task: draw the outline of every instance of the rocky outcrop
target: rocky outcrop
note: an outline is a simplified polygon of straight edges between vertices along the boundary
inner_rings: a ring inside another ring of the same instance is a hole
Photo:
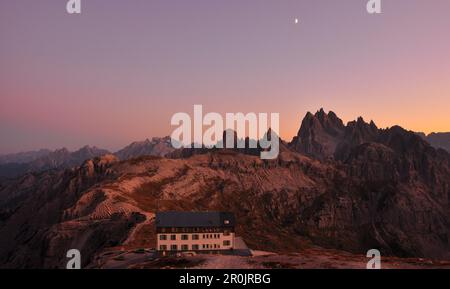
[[[79,168],[56,172],[50,172],[21,178],[17,182],[0,187],[0,193],[1,197],[8,196],[11,190],[20,192],[21,202],[16,201],[17,196],[1,203],[0,212],[0,267],[27,268],[64,268],[66,260],[65,255],[68,250],[72,248],[82,249],[82,260],[84,265],[90,262],[90,257],[101,247],[118,245],[127,237],[129,229],[146,218],[136,212],[132,213],[116,210],[105,212],[105,217],[93,219],[89,216],[98,206],[106,200],[105,193],[92,187],[96,184],[114,179],[115,173],[109,167],[118,161],[114,156],[105,156],[100,158],[87,161]],[[72,216],[68,213],[72,206],[85,206],[82,216]]]
[[[290,146],[293,150],[312,157],[322,160],[332,158],[337,147],[344,137],[345,127],[341,119],[338,118],[335,113],[331,112],[327,115],[322,108],[314,115],[308,112],[303,120],[297,135],[290,144]]]
[[[270,148],[262,148],[261,140],[250,139],[249,137],[239,138],[236,131],[232,130],[225,130],[222,134],[222,139],[218,141],[215,145],[206,147],[204,145],[200,148],[193,148],[193,144],[190,148],[185,148],[177,149],[165,156],[169,158],[188,158],[197,155],[206,154],[212,152],[227,152],[233,154],[239,153],[247,155],[260,156],[261,152],[270,150]],[[275,135],[278,139],[278,151],[283,152],[290,151],[288,144],[277,135]],[[270,127],[263,137],[264,140],[268,141],[272,140],[272,135],[275,134]],[[226,143],[228,137],[232,137],[231,148],[227,148]]]
[[[397,126],[387,129],[378,129],[374,123],[367,123],[361,118],[344,126],[334,114],[319,111],[316,115],[308,114],[302,124],[298,138],[282,149],[276,160],[262,160],[257,156],[239,150],[213,149],[174,159],[151,156],[140,157],[122,161],[111,155],[86,161],[77,168],[33,174],[0,183],[0,267],[10,268],[23,267],[64,267],[66,250],[75,248],[82,252],[84,265],[93,265],[97,256],[108,248],[118,246],[155,247],[153,217],[156,211],[173,210],[221,210],[234,212],[237,220],[237,232],[252,249],[283,252],[298,252],[312,244],[364,254],[370,249],[377,248],[384,254],[405,257],[425,257],[450,260],[449,230],[450,226],[450,157],[446,151],[435,149],[420,137]]]

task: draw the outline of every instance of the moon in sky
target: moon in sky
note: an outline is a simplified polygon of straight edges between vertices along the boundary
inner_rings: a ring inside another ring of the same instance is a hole
[[[297,18],[295,18],[294,23],[297,24],[299,23],[299,19]]]

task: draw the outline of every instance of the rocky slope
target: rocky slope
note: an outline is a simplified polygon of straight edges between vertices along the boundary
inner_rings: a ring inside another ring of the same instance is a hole
[[[311,124],[309,132],[306,128],[275,160],[265,161],[253,155],[231,150],[205,150],[191,156],[180,156],[175,159],[156,157],[142,157],[124,161],[110,155],[87,161],[78,168],[27,175],[22,178],[0,182],[0,267],[12,268],[21,267],[65,267],[67,250],[74,248],[81,250],[83,266],[93,265],[101,253],[111,247],[130,248],[154,247],[154,212],[164,210],[224,210],[234,212],[238,221],[237,232],[252,249],[277,252],[300,252],[314,244],[361,254],[372,248],[379,248],[383,254],[404,257],[423,257],[450,260],[449,232],[450,226],[450,158],[447,152],[435,149],[415,134],[396,127],[384,130],[375,129],[375,124],[358,120],[344,127],[336,116],[325,114],[321,116],[308,115],[302,123]],[[303,154],[317,154],[316,159]],[[305,150],[302,154],[294,150]]]

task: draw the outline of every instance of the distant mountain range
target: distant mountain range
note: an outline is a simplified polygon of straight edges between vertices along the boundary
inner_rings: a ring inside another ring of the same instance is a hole
[[[53,169],[62,169],[74,167],[81,165],[85,161],[102,155],[111,154],[108,150],[102,149],[95,147],[86,146],[76,151],[72,152],[64,148],[53,151],[45,149],[34,151],[0,156],[0,178],[12,178],[17,177],[26,173],[35,172],[40,172]],[[162,156],[173,151],[170,141],[170,137],[154,138],[151,140],[147,140],[140,142],[135,142],[122,149],[114,154],[120,159],[125,160],[145,155]]]
[[[418,133],[418,135],[419,135],[433,146],[437,148],[441,148],[446,150],[450,153],[450,132],[445,132],[443,133],[431,133],[427,135],[423,133]]]
[[[377,127],[373,121],[367,124],[361,116],[355,121],[349,122],[346,127],[333,111],[327,115],[322,108],[314,115],[308,112],[302,122],[299,132],[289,144],[280,139],[280,151],[285,150],[287,146],[292,150],[323,160],[331,158],[341,160],[348,156],[349,150],[353,145],[377,140],[381,136]],[[0,179],[17,177],[30,172],[41,172],[47,170],[69,168],[81,165],[85,160],[111,153],[107,150],[94,147],[86,146],[72,153],[65,148],[53,151],[44,148],[37,151],[23,152],[14,154],[0,155]],[[170,136],[164,137],[155,137],[141,141],[134,142],[113,154],[121,160],[127,160],[143,156],[165,156],[173,158],[187,157],[209,151],[209,149],[186,149],[176,150],[172,147]],[[446,149],[450,153],[450,133],[432,133],[428,135],[419,132],[418,135],[436,148]],[[245,139],[247,145],[245,149],[237,149],[233,151],[254,155],[259,154],[260,149],[248,149],[248,143],[255,140]]]
[[[169,136],[161,138],[157,137],[152,138],[152,140],[147,139],[141,142],[134,142],[122,149],[118,151],[114,154],[121,160],[125,160],[147,155],[158,156],[164,156],[169,153],[175,150],[174,149],[171,144],[171,140]]]
[[[31,172],[39,172],[52,169],[61,169],[73,167],[81,165],[86,160],[110,153],[106,150],[95,147],[86,146],[76,151],[72,152],[64,148],[53,151],[47,150],[41,150],[33,152],[20,153],[16,154],[1,156],[0,159],[0,176],[11,178],[16,177]]]
[[[18,164],[31,162],[41,157],[48,156],[51,152],[51,151],[47,149],[40,149],[42,150],[36,151],[22,152],[14,154],[0,155],[0,164],[16,163]]]
[[[171,210],[196,211],[229,211],[235,214],[237,222],[236,232],[254,250],[297,253],[306,248],[321,246],[365,255],[369,249],[376,248],[385,256],[432,258],[450,261],[450,155],[447,151],[435,148],[415,133],[396,126],[381,130],[372,122],[366,123],[363,118],[344,124],[335,113],[320,110],[314,114],[308,113],[303,120],[297,135],[290,143],[282,142],[280,156],[274,160],[261,160],[253,151],[222,149],[198,149],[192,154],[185,154],[183,149],[171,152],[174,158],[135,156],[144,153],[164,154],[167,139],[133,144],[119,154],[124,158],[134,157],[129,160],[120,160],[116,155],[107,155],[87,160],[79,166],[68,170],[52,170],[0,182],[0,268],[65,268],[67,248],[78,248],[83,254],[83,267],[101,268],[100,257],[113,248],[137,249],[155,247],[155,212]]]

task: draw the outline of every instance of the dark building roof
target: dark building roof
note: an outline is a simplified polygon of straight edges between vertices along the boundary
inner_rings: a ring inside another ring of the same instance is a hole
[[[190,212],[172,211],[167,212],[160,212],[156,213],[156,227],[175,227],[179,228],[186,227],[235,227],[235,219],[233,214],[228,212]]]

